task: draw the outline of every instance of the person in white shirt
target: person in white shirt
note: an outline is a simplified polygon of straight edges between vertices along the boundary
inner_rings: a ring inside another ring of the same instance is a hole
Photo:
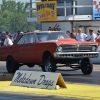
[[[96,40],[99,39],[100,39],[100,29],[99,31],[98,29],[97,34]]]
[[[8,46],[13,45],[13,42],[12,41],[6,33],[5,37],[4,46]]]
[[[79,27],[78,32],[76,36],[76,40],[81,41],[85,41],[85,40],[87,36],[84,32],[83,34],[81,28],[80,29]]]
[[[89,28],[89,33],[86,39],[86,41],[92,42],[96,42],[96,38],[97,36],[98,35],[94,34],[92,27],[90,30]]]

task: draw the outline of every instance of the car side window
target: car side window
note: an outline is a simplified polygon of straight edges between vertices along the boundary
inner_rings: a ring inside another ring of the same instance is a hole
[[[24,44],[30,43],[30,35],[25,35],[25,39],[24,37],[25,41]]]
[[[31,35],[30,36],[30,43],[34,43],[36,41],[35,38],[34,34],[33,34]]]
[[[24,37],[23,35],[17,43],[18,44],[24,44]]]
[[[30,43],[34,43],[35,42],[35,38],[33,34],[29,34],[31,35],[26,35],[25,38],[25,44]]]
[[[36,41],[35,35],[33,33],[32,38],[32,43],[35,43]]]
[[[17,44],[23,44],[34,43],[35,42],[35,38],[33,34],[27,34],[25,35],[19,40]]]

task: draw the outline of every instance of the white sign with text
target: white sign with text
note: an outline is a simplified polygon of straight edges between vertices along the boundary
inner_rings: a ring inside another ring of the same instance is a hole
[[[16,72],[12,80],[11,85],[18,86],[23,86],[37,88],[42,88],[51,89],[55,89],[56,85],[58,85],[63,88],[67,88],[66,87],[65,83],[60,73],[56,73],[44,72],[28,71],[25,71],[20,70],[16,71]]]

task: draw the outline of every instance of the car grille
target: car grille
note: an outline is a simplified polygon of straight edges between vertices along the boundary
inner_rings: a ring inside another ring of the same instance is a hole
[[[62,49],[63,47],[62,52],[64,52],[68,51],[66,52],[71,51],[69,52],[73,51],[71,52],[76,51],[91,51],[92,50],[92,46],[94,45],[82,45],[79,44],[75,45],[62,45]]]

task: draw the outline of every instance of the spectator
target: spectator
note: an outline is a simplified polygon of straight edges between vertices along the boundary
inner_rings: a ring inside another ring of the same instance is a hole
[[[71,32],[70,37],[76,39],[77,33],[75,28],[73,28],[72,30],[72,34]]]
[[[1,36],[2,32],[0,32],[0,48],[1,46],[2,41],[1,40]]]
[[[86,39],[86,41],[95,42],[96,40],[96,36],[97,38],[96,34],[94,34],[92,27],[90,30],[89,28],[89,33]]]
[[[3,46],[4,45],[5,37],[6,32],[4,30],[1,34],[0,39],[1,46]]]
[[[19,38],[21,34],[20,31],[17,31],[17,33],[14,37],[14,42]]]
[[[13,45],[13,42],[12,41],[6,33],[5,37],[4,46],[8,46]]]
[[[21,31],[20,34],[23,34],[25,32]]]
[[[12,41],[13,43],[14,41],[13,35],[12,37],[10,32],[6,32],[6,33]]]
[[[76,37],[76,40],[81,41],[85,41],[85,40],[87,36],[84,32],[83,34],[82,31],[79,27],[78,32],[78,33]]]
[[[100,39],[100,29],[99,31],[98,29],[97,34],[96,40],[99,39]]]
[[[71,36],[70,33],[71,35],[70,31],[67,31],[66,33],[70,38]]]

